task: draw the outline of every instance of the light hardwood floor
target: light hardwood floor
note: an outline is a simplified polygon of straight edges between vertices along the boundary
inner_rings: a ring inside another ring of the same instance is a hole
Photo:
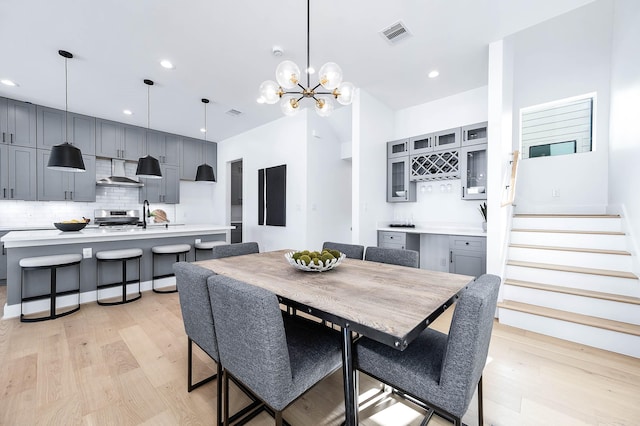
[[[215,381],[190,393],[186,392],[186,342],[177,294],[156,294],[147,291],[140,300],[127,305],[107,307],[86,303],[78,313],[52,321],[24,324],[15,319],[0,321],[0,425],[31,425],[40,424],[63,425],[136,425],[213,424],[215,417]],[[484,374],[484,391],[485,425],[640,425],[640,360],[587,347],[516,329],[495,323],[488,361]],[[343,418],[342,379],[338,371],[321,383],[285,411],[285,418],[293,425],[339,425]],[[361,375],[360,419],[362,425],[420,425],[420,412],[384,393],[377,382]],[[208,374],[215,366],[199,351],[195,363],[196,375]],[[470,425],[477,424],[475,396],[464,422]],[[451,313],[450,309],[434,326],[442,331],[447,329]],[[272,425],[272,419],[261,413],[250,425]],[[243,403],[242,396],[235,392],[232,401],[235,408]],[[0,286],[0,309],[5,304],[6,290]],[[429,425],[448,425],[443,419],[434,418]]]

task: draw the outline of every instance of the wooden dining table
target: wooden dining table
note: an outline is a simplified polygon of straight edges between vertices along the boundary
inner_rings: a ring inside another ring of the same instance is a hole
[[[358,382],[353,360],[354,336],[360,335],[368,337],[402,351],[445,310],[451,306],[474,277],[353,259],[344,259],[341,264],[331,270],[323,272],[301,271],[289,264],[284,256],[290,249],[195,262],[196,264],[220,274],[269,290],[277,295],[281,303],[297,310],[339,326],[342,333],[342,353],[345,402],[345,425],[352,426],[358,425]]]

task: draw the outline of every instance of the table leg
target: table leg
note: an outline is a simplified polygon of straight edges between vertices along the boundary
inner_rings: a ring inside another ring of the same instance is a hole
[[[342,327],[343,346],[342,351],[344,392],[345,402],[345,426],[358,426],[358,381],[357,372],[354,368],[353,361],[353,342],[352,333],[349,326]]]

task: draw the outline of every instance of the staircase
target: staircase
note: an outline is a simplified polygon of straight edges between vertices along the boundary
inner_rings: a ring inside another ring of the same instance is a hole
[[[632,255],[626,251],[626,236],[621,230],[621,217],[613,215],[521,215],[514,215],[503,287],[502,300],[498,305],[500,323],[611,351],[640,358],[640,280],[632,272]]]

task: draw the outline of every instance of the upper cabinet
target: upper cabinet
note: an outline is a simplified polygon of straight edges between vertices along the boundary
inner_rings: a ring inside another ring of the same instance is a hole
[[[403,139],[401,140],[393,141],[387,143],[387,158],[405,157],[409,155],[409,139]]]
[[[432,180],[461,179],[462,193],[462,199],[486,199],[487,151],[487,121],[476,124],[434,132],[387,143],[387,202],[410,201],[415,201],[415,182]]]
[[[151,203],[157,203],[176,204],[180,202],[180,197],[179,172],[177,166],[166,165],[162,164],[161,167],[162,178],[158,179],[152,179],[140,178],[144,185],[139,192],[139,202],[147,200]]]
[[[174,135],[161,132],[154,130],[148,129],[145,131],[146,139],[146,154],[147,154],[157,159],[161,164],[165,164],[179,166],[179,156],[181,137]]]
[[[456,149],[461,146],[461,128],[455,128],[447,130],[435,132],[414,137],[409,138],[409,151],[410,155],[415,155],[447,150]]]
[[[49,160],[50,154],[50,150],[37,150],[37,199],[40,201],[73,201],[94,202],[96,198],[96,190],[95,179],[96,175],[95,156],[83,154],[83,161],[85,165],[86,171],[79,173],[62,172],[57,170],[52,170],[46,167]]]
[[[50,150],[53,146],[58,145],[64,142],[68,142],[79,148],[83,154],[95,155],[96,137],[96,118],[74,113],[66,113],[63,111],[45,107],[38,106],[36,109],[37,113],[37,148]]]
[[[217,144],[214,142],[210,142],[202,140],[189,138],[182,138],[180,158],[180,180],[194,181],[196,176],[197,167],[205,163],[211,166],[214,170],[214,175],[217,179]]]
[[[36,106],[32,104],[4,98],[0,98],[0,132],[1,134],[0,143],[10,145],[36,148]]]
[[[484,122],[475,124],[462,127],[462,146],[474,145],[481,144],[485,144],[488,142],[487,135],[487,122]]]
[[[24,200],[31,201],[36,200],[36,149],[25,147],[0,145],[0,199],[7,200]]]
[[[133,161],[136,161],[144,155],[144,129],[139,127],[101,119],[97,119],[96,124],[96,156],[111,158],[116,158]]]
[[[410,181],[409,139],[404,140],[387,142],[387,202],[412,202],[416,201],[416,183]]]

